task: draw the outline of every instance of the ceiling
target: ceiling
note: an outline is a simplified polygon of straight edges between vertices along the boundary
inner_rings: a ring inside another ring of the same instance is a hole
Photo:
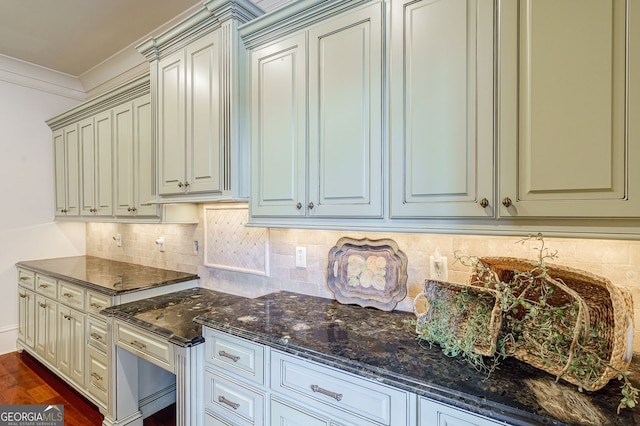
[[[76,77],[80,76],[113,55],[151,35],[154,30],[195,5],[202,5],[203,0],[0,0],[0,54],[5,55]]]

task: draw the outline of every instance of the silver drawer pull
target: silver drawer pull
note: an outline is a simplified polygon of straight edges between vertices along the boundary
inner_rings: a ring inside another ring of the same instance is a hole
[[[96,303],[91,303],[91,307],[96,309],[101,310],[103,309],[102,305],[100,305]]]
[[[240,356],[233,355],[221,350],[221,351],[218,352],[219,356],[228,358],[235,362],[237,362],[240,358]]]
[[[94,372],[90,375],[94,378],[99,381],[102,381],[103,379],[100,375]]]
[[[337,400],[337,401],[341,401],[342,397],[342,394],[337,393],[329,391],[319,387],[318,385],[311,385],[311,388],[313,392],[320,393],[327,396],[331,397]]]
[[[146,347],[146,345],[137,341],[138,340],[134,340],[130,342],[130,345],[136,347],[140,349],[145,349]]]
[[[239,403],[235,403],[231,401],[230,401],[223,396],[219,396],[218,399],[218,401],[227,405],[236,410],[238,409],[240,405]]]
[[[67,298],[73,298],[74,296],[73,294],[69,293],[64,293],[63,296]]]
[[[93,339],[102,341],[102,336],[96,333],[91,333],[90,335]]]

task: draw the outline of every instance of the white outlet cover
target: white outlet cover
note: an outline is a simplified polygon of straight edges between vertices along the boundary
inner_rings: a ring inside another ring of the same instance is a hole
[[[447,281],[448,277],[447,258],[445,257],[439,257],[437,262],[434,256],[430,256],[430,278],[434,280],[443,281]]]
[[[296,268],[306,268],[306,247],[296,247],[295,252],[295,258]]]

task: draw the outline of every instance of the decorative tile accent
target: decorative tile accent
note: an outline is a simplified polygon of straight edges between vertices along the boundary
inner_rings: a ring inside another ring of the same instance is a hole
[[[205,244],[204,265],[209,267],[269,276],[269,230],[264,228],[245,227],[248,219],[248,206],[244,204],[230,204],[206,206],[204,210],[204,239]]]

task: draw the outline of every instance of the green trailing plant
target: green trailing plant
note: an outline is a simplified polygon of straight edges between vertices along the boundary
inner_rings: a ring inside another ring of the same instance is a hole
[[[623,382],[621,389],[622,396],[617,411],[637,406],[639,390],[632,385],[628,378],[629,372],[618,370],[607,361],[607,347],[601,323],[592,324],[589,317],[589,309],[578,294],[560,281],[555,280],[548,274],[547,263],[557,257],[557,252],[551,252],[546,248],[541,233],[518,241],[522,244],[533,239],[538,245],[536,259],[526,271],[514,271],[506,278],[500,279],[494,271],[476,257],[456,255],[456,260],[467,266],[471,266],[473,272],[471,285],[495,290],[503,318],[501,334],[497,340],[494,356],[482,357],[474,349],[478,343],[478,333],[486,334],[487,319],[491,312],[492,305],[476,302],[472,314],[467,316],[467,326],[462,330],[452,333],[451,318],[459,318],[476,295],[460,293],[459,297],[441,304],[434,302],[430,308],[438,311],[437,321],[417,327],[419,341],[438,344],[448,356],[461,356],[477,369],[490,374],[503,359],[517,352],[541,360],[548,366],[563,366],[556,379],[571,377],[578,385],[578,390],[589,389],[602,375],[605,370],[610,368],[617,372],[617,379]]]

